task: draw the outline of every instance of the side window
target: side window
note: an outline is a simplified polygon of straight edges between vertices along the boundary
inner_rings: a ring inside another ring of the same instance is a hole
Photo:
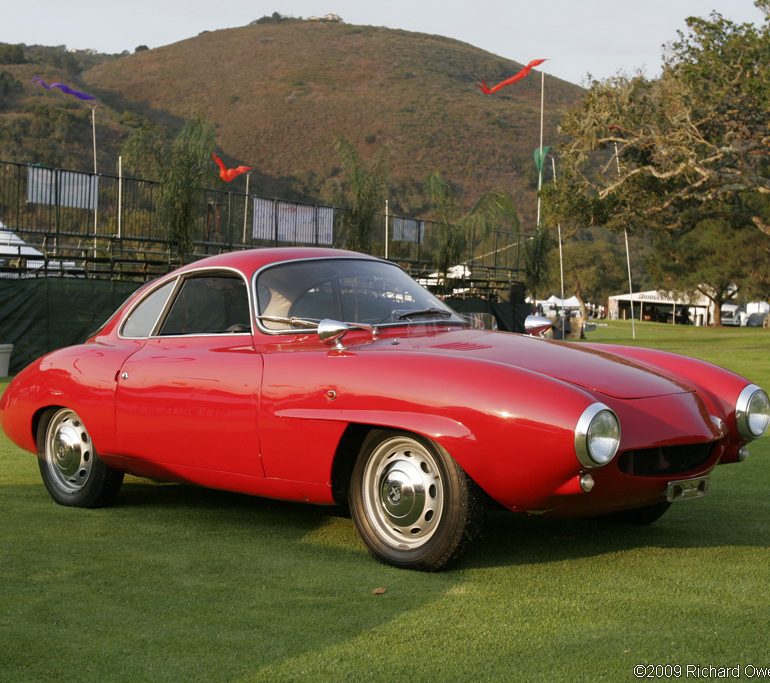
[[[250,317],[246,284],[240,277],[224,275],[207,275],[187,278],[184,282],[160,330],[160,335],[221,334],[251,331]]]
[[[121,332],[124,337],[137,338],[149,337],[177,280],[171,280],[148,295],[135,307],[124,323]]]

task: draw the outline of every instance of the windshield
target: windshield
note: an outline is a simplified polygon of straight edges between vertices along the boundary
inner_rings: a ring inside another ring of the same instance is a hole
[[[413,280],[397,266],[386,262],[351,259],[318,259],[284,263],[269,267],[258,274],[255,285],[261,326],[271,331],[288,330],[298,326],[285,320],[292,318],[307,321],[330,319],[369,325],[405,325],[421,322],[464,323],[464,319]],[[284,321],[270,320],[265,318],[278,318]]]

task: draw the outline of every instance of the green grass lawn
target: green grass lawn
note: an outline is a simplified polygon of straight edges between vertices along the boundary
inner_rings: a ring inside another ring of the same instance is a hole
[[[655,525],[637,530],[585,520],[554,520],[492,513],[484,536],[457,569],[437,575],[386,568],[368,556],[349,519],[327,509],[128,478],[115,507],[103,510],[68,509],[52,503],[40,482],[35,459],[0,437],[0,680],[154,680],[489,680],[634,680],[633,666],[641,663],[710,666],[770,666],[770,437],[754,443],[749,461],[716,469],[708,498],[678,503]],[[637,343],[699,356],[740,372],[770,388],[770,333],[762,330],[670,327],[646,323],[637,326]],[[617,322],[590,334],[591,341],[631,343],[631,325]]]

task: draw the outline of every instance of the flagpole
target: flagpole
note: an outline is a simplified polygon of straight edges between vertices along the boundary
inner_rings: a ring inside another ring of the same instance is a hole
[[[97,165],[96,142],[95,111],[96,107],[95,105],[92,109],[92,131],[93,153],[93,165],[94,181],[97,185],[97,189],[94,206],[94,258],[97,258],[97,237],[98,215],[98,174]]]
[[[95,113],[96,105],[92,109],[92,130],[93,152],[93,161],[94,175],[98,174],[97,173],[97,164],[96,141]]]
[[[540,193],[542,186],[543,146],[544,111],[544,71],[541,71],[541,90],[540,113],[540,125],[539,148],[539,154],[540,160],[538,178],[537,218],[536,221],[536,226],[539,230],[541,222],[541,200]]]
[[[565,297],[564,282],[563,254],[562,247],[562,237],[560,221],[557,223],[558,233],[559,252],[560,272],[561,295],[562,303]],[[556,172],[555,157],[551,155],[553,176],[554,184],[556,181]],[[562,325],[562,339],[564,339],[565,327],[566,326]]]
[[[249,193],[249,187],[251,171],[246,174],[246,182],[245,199],[244,214],[243,235],[242,239],[244,246],[247,242],[247,221],[248,215]]]
[[[629,288],[632,329],[632,337],[635,341],[635,321],[634,316],[633,293],[630,258],[630,254],[627,229],[624,225],[624,231],[625,245],[627,260],[627,265]],[[621,173],[619,162],[619,157],[617,143],[614,143],[617,175],[620,177]]]
[[[120,155],[118,159],[118,199],[117,232],[118,239],[121,239],[122,235],[122,220],[123,198],[122,196],[123,192],[123,178],[122,155]]]
[[[384,254],[384,258],[387,260],[389,256],[389,244],[388,246],[389,238],[389,201],[387,198],[385,201],[385,237]]]

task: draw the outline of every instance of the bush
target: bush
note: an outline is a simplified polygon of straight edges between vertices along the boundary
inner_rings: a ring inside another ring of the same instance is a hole
[[[21,64],[26,61],[23,44],[12,44],[0,43],[0,63],[7,64]]]
[[[4,70],[0,72],[0,95],[6,96],[21,92],[23,89],[23,84],[10,73]]]

